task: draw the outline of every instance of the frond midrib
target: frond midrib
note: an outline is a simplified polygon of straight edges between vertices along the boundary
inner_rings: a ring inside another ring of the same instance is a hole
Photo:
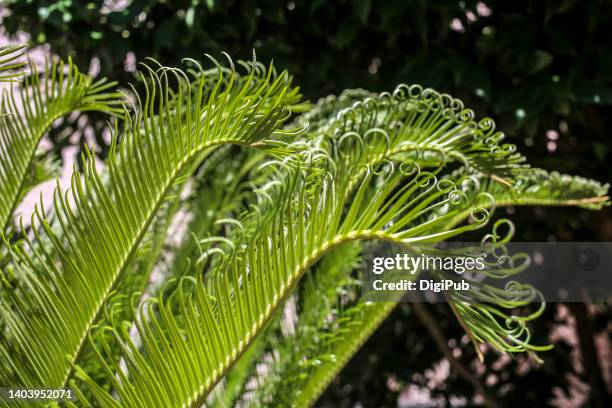
[[[234,364],[250,346],[257,337],[258,333],[265,328],[275,314],[279,307],[281,307],[290,295],[302,276],[322,257],[337,247],[348,242],[363,240],[383,240],[396,243],[405,241],[396,239],[393,234],[389,234],[379,231],[363,230],[365,231],[356,231],[344,234],[339,234],[334,237],[323,242],[313,251],[303,259],[299,266],[297,266],[286,283],[281,287],[280,294],[276,293],[268,304],[263,316],[256,322],[244,340],[238,345],[239,349],[234,352],[212,372],[217,374],[208,379],[206,383],[190,398],[181,405],[185,408],[200,408],[205,402],[208,394]]]

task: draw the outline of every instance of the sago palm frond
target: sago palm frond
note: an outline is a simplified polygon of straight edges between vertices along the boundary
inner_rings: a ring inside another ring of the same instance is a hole
[[[329,324],[317,326],[307,319],[298,320],[296,331],[315,330],[306,340],[301,340],[306,344],[311,344],[318,338],[325,338],[328,346],[316,348],[314,353],[299,353],[300,348],[295,346],[296,338],[290,338],[282,342],[276,350],[278,362],[287,362],[282,359],[297,360],[299,368],[296,375],[296,364],[276,365],[270,367],[262,385],[266,392],[246,401],[257,405],[279,405],[278,396],[289,399],[287,405],[299,407],[311,405],[357,349],[369,336],[376,322],[381,322],[393,308],[394,303],[360,303],[338,320],[343,323],[333,333],[329,333]],[[488,290],[456,298],[456,293],[451,293],[451,305],[470,337],[477,343],[486,343],[503,352],[521,352],[525,350],[544,350],[548,348],[529,345],[530,332],[525,324],[542,313],[543,304],[532,314],[524,316],[511,315],[500,313],[500,307],[511,309],[537,300],[537,293],[531,288],[518,286],[514,283],[513,291],[492,290],[491,297],[484,297]],[[525,181],[529,176],[525,174],[514,188],[495,182],[490,185],[484,184],[489,178],[483,176],[483,190],[495,197],[495,203],[501,206],[522,204],[533,205],[588,205],[588,208],[597,208],[606,203],[604,198],[594,199],[607,193],[607,187],[591,180],[555,174],[549,175],[545,172],[537,169],[532,174],[532,182]],[[508,238],[500,237],[498,231],[503,224],[498,222],[490,235],[497,241],[507,242]],[[522,289],[526,296],[518,303],[516,296]],[[324,291],[312,291],[320,296]],[[538,177],[541,183],[534,182]],[[523,269],[517,263],[516,268]]]
[[[273,342],[276,346],[266,354],[267,358],[262,361],[244,361],[256,357],[250,354],[240,358],[240,373],[228,376],[232,382],[224,385],[220,394],[214,401],[235,401],[237,390],[247,391],[241,398],[241,404],[254,405],[276,405],[309,406],[369,335],[394,307],[391,303],[375,304],[359,304],[339,321],[346,323],[346,328],[339,328],[333,334],[328,332],[328,324],[320,326],[308,318],[298,317],[297,330],[311,331],[310,336],[305,338],[296,336]],[[520,171],[513,175],[511,167],[509,174],[518,181],[512,187],[500,182],[495,177],[471,175],[476,183],[465,183],[471,190],[477,185],[479,191],[492,195],[495,200],[483,199],[481,205],[491,206],[497,203],[501,206],[513,204],[566,205],[589,205],[590,209],[605,203],[607,187],[593,181],[575,177],[550,175],[538,169],[528,172]],[[547,348],[529,344],[529,332],[524,323],[540,315],[541,309],[532,315],[512,318],[496,309],[491,313],[490,306],[450,299],[456,313],[471,337],[478,342],[487,342],[501,351],[516,352],[527,350],[542,350]],[[373,95],[366,92],[357,91],[345,94],[339,98],[329,97],[319,102],[311,112],[302,116],[299,120],[311,119],[315,121],[314,131],[318,130],[334,121],[321,112],[335,115],[360,98]],[[348,152],[348,143],[337,157],[347,157],[353,160],[358,156],[367,161],[377,158],[382,160],[393,156],[378,145],[379,154],[367,155],[368,150],[377,152],[376,141],[370,141],[366,149],[363,142],[358,144],[361,149]],[[317,338],[327,338],[329,347],[316,348],[310,353],[300,353],[300,344],[314,345]],[[324,313],[326,303],[324,294],[326,290],[311,290],[311,296],[316,296],[318,301],[316,310]],[[534,299],[528,297],[519,302],[503,302],[498,298],[494,305],[510,308],[525,304]],[[465,168],[452,174],[451,179],[458,180],[467,173]],[[261,375],[245,372],[245,367],[256,367],[265,374]],[[452,221],[449,225],[454,225],[471,212],[468,208],[463,215]],[[307,281],[300,292],[300,299],[310,289]],[[349,134],[352,139],[362,141],[359,135]],[[538,294],[530,288],[523,288],[532,295]],[[342,288],[332,284],[327,291]],[[280,395],[286,399],[283,404],[279,399]],[[385,143],[390,139],[378,137]],[[517,295],[504,292],[504,296]],[[509,343],[506,339],[516,339]],[[552,199],[545,201],[546,196]]]
[[[8,385],[37,387],[65,385],[70,377],[73,364],[82,353],[87,333],[101,314],[105,299],[116,287],[134,256],[148,228],[171,189],[184,180],[183,171],[207,149],[224,144],[235,144],[266,149],[270,152],[281,154],[285,151],[280,142],[266,140],[286,118],[288,113],[283,106],[296,98],[285,72],[274,78],[272,69],[263,72],[253,66],[241,80],[233,69],[228,74],[218,69],[214,88],[204,89],[206,79],[203,75],[195,84],[179,70],[171,68],[148,69],[147,97],[136,105],[134,115],[126,114],[125,130],[120,139],[115,129],[105,174],[107,182],[102,182],[92,154],[88,153],[83,177],[75,169],[70,190],[64,191],[58,187],[55,192],[54,206],[61,230],[61,238],[48,226],[40,205],[32,218],[45,231],[39,234],[34,228],[36,239],[45,234],[53,244],[37,248],[31,253],[17,244],[10,250],[16,262],[11,266],[26,284],[18,293],[7,288],[13,304],[0,304],[0,317],[7,322],[7,329],[0,339],[0,354],[2,358],[1,382]],[[169,87],[170,80],[180,83],[174,95]],[[54,259],[48,254],[56,250],[60,259]]]
[[[158,211],[136,251],[130,264],[128,265],[123,279],[117,283],[116,288],[105,302],[101,317],[95,325],[102,325],[112,321],[122,322],[134,320],[136,310],[133,306],[138,304],[140,298],[146,294],[150,286],[153,272],[163,263],[164,246],[167,240],[171,224],[182,203],[178,194],[170,193]],[[102,367],[97,360],[95,353],[92,348],[85,345],[80,360],[83,367],[102,386],[109,386]],[[120,358],[120,350],[116,349],[114,357],[118,362]],[[173,190],[178,191],[180,186],[176,186]]]
[[[343,109],[315,129],[314,133],[339,140],[337,147],[345,157],[356,154],[362,154],[370,158],[369,165],[385,158],[406,161],[410,159],[415,160],[420,167],[437,167],[439,163],[448,163],[456,161],[465,165],[469,171],[477,171],[502,177],[509,177],[521,171],[525,158],[517,152],[515,145],[502,143],[505,134],[496,130],[494,122],[489,117],[476,121],[472,110],[465,108],[461,101],[444,94],[415,85],[400,85],[392,93],[384,92],[378,95],[359,98],[364,92],[347,93],[344,98],[323,102],[317,109],[334,112],[349,101],[357,100],[349,107]]]
[[[247,390],[240,403],[266,405],[266,401],[276,407],[284,395],[295,406],[306,406],[311,404],[352,355],[393,308],[390,303],[366,304],[357,304],[347,312],[346,328],[341,327],[333,334],[322,331],[319,335],[329,339],[328,347],[322,347],[309,356],[300,354],[294,338],[281,342],[278,347],[266,354],[266,360],[258,362],[266,367],[259,383],[256,376],[243,372],[249,365],[248,359],[255,358],[250,354],[239,361],[241,372],[229,377],[223,387],[227,387],[229,394],[223,391],[215,401],[235,401],[237,390]],[[537,292],[525,287],[526,293],[531,294],[520,301],[503,301],[498,297],[494,308],[485,304],[466,303],[459,299],[449,299],[469,335],[477,342],[487,342],[502,352],[521,352],[527,350],[543,350],[547,348],[529,344],[529,331],[525,324],[540,314],[541,308],[533,315],[511,317],[498,307],[512,308],[529,303]],[[569,185],[577,183],[565,177],[551,189],[544,180],[540,191],[535,188],[536,183],[526,184],[525,180],[535,174],[540,174],[539,170],[524,172],[520,167],[508,166],[506,175],[518,181],[511,189],[506,180],[498,181],[497,177],[481,176],[469,176],[467,186],[485,193],[481,204],[494,205],[488,193],[498,200],[500,205],[508,205],[512,202],[527,203],[538,195],[543,198],[547,194],[572,196],[579,201],[559,201],[563,205],[575,205],[584,200],[592,201],[589,197],[604,195],[607,187],[591,181],[576,179],[584,188]],[[337,158],[348,158],[347,167],[355,166],[360,161],[384,160],[394,157],[393,149],[387,149],[389,137],[375,126],[366,131],[366,136],[372,136],[367,143],[362,143],[366,138],[356,134],[336,132],[335,143],[324,145],[326,149],[332,150]],[[334,121],[320,112],[326,112],[334,116],[363,96],[373,96],[365,92],[357,91],[337,100],[333,98],[327,98],[316,106],[313,111],[303,116],[315,122],[314,131],[323,128]],[[467,176],[466,169],[461,169],[450,179],[457,180]],[[280,371],[275,373],[276,365],[270,366],[270,360],[279,359]],[[512,194],[513,201],[503,200],[501,193]],[[298,321],[298,327],[302,321],[306,327],[313,327],[312,323],[306,319]],[[306,344],[312,344],[313,337],[301,338]],[[504,292],[496,295],[510,297],[517,293]],[[429,161],[430,165],[439,165],[440,159]],[[299,369],[286,361],[304,365]],[[416,163],[425,163],[417,157],[412,156]],[[322,293],[317,291],[317,299],[322,300]],[[497,190],[491,187],[492,183],[501,188]],[[290,371],[283,370],[283,362]],[[238,383],[249,380],[248,385]],[[283,350],[288,357],[283,360]],[[605,202],[604,197],[596,202]],[[249,391],[253,386],[258,390]],[[532,185],[528,190],[524,185]],[[319,303],[317,310],[323,309]],[[275,384],[275,378],[281,381]]]
[[[102,79],[96,81],[81,72],[69,60],[67,64],[54,59],[45,68],[43,72],[39,73],[34,62],[29,63],[30,71],[20,84],[12,84],[11,92],[4,90],[0,104],[0,232],[4,232],[10,224],[12,213],[27,189],[30,169],[35,158],[37,146],[54,121],[74,111],[99,111],[115,115],[122,111],[120,107],[120,94],[109,90],[115,84]]]
[[[344,321],[346,328],[339,328],[331,335],[326,325],[317,328],[307,321],[298,321],[298,331],[300,323],[319,332],[310,336],[306,343],[312,343],[313,339],[326,337],[330,346],[319,348],[315,354],[294,356],[283,348],[285,342],[278,348],[280,361],[284,358],[301,358],[303,368],[295,375],[295,365],[287,364],[288,370],[281,366],[279,371],[273,370],[265,382],[268,399],[253,398],[254,405],[261,405],[263,401],[273,406],[279,402],[269,396],[284,395],[292,401],[292,406],[307,406],[311,405],[357,349],[359,345],[369,337],[371,330],[366,330],[376,321],[381,322],[393,308],[393,303],[357,304],[348,320]],[[548,348],[529,345],[530,332],[525,324],[540,315],[544,304],[531,315],[521,316],[500,313],[500,306],[509,309],[539,300],[533,288],[519,286],[515,283],[514,292],[493,291],[494,298],[483,299],[481,291],[477,296],[469,295],[467,299],[455,298],[456,293],[451,293],[450,304],[469,335],[476,343],[486,343],[503,352],[521,352],[525,350],[544,350]],[[482,185],[481,191],[491,194],[498,206],[517,205],[572,205],[595,209],[607,204],[606,198],[607,186],[588,179],[548,173],[535,168],[533,172],[523,174],[513,188],[484,176],[480,178]],[[498,222],[492,234],[496,241],[507,242],[508,238],[501,237],[497,232],[503,224]],[[516,294],[523,290],[527,296],[517,304]],[[513,295],[512,302],[499,296]],[[458,171],[454,176],[459,177],[465,171]],[[292,345],[296,340],[290,339],[287,344]],[[463,217],[459,217],[450,224],[458,222]],[[370,314],[380,318],[371,318]],[[274,383],[275,378],[281,383]]]
[[[253,372],[248,382],[254,381],[255,390],[244,394],[240,401],[244,406],[279,406],[304,407],[312,405],[330,382],[397,304],[391,301],[380,301],[368,302],[366,297],[360,297],[359,280],[346,280],[350,273],[338,274],[337,269],[349,266],[355,258],[345,246],[336,250],[341,258],[334,257],[333,253],[324,258],[316,272],[317,279],[308,279],[302,286],[298,303],[304,307],[295,317],[295,332],[288,335],[276,332],[271,335],[280,339],[268,341],[274,346],[258,364],[258,374]],[[503,309],[513,309],[527,304],[534,300],[531,295],[538,293],[532,288],[523,288],[529,296],[517,297],[517,291],[480,287],[477,293],[466,292],[459,297],[452,291],[449,300],[470,337],[481,343],[486,342],[502,352],[542,351],[548,348],[533,345],[529,343],[530,334],[526,324],[541,313],[541,308],[531,315],[510,315]],[[497,236],[501,223],[497,222],[493,232],[484,238],[505,241],[509,238]],[[494,264],[490,272],[509,274],[511,270],[504,264],[502,268]],[[484,294],[491,291],[496,299],[485,299]],[[450,255],[448,251],[443,251],[444,256]]]
[[[271,212],[254,212],[259,224],[257,236],[249,239],[245,249],[240,246],[220,264],[218,270],[206,280],[196,279],[182,281],[179,288],[169,299],[148,299],[141,308],[136,324],[143,348],[136,347],[126,330],[114,330],[116,340],[121,346],[127,367],[127,373],[117,364],[109,364],[108,373],[122,406],[200,406],[211,389],[259,334],[287,297],[300,278],[319,258],[343,243],[358,240],[386,240],[403,243],[439,240],[481,227],[487,221],[487,216],[476,216],[474,223],[447,230],[439,230],[446,218],[442,217],[415,224],[414,220],[426,218],[437,206],[449,204],[455,212],[472,202],[468,197],[457,199],[452,183],[437,183],[434,177],[423,172],[410,175],[396,169],[382,179],[370,171],[353,194],[346,189],[350,178],[325,175],[320,179],[303,177],[299,171],[289,179],[290,183],[275,185],[282,191]],[[100,404],[119,406],[113,397],[88,378],[84,371],[79,370],[78,375],[88,386]],[[109,347],[102,347],[99,351],[103,361]],[[256,213],[267,215],[261,219]]]
[[[466,184],[464,188],[473,188],[477,185],[480,192],[489,194],[498,207],[514,206],[574,206],[592,210],[597,210],[609,205],[608,184],[602,184],[597,181],[578,176],[571,176],[532,167],[528,172],[522,172],[514,178],[512,185],[506,181],[480,173],[471,174],[477,183]],[[448,225],[454,225],[469,216],[469,212],[457,215],[456,219],[451,221]],[[458,177],[466,173],[465,167],[450,174],[450,178]],[[488,204],[483,201],[481,205],[485,206]]]
[[[143,296],[156,295],[162,289],[166,292],[171,292],[176,287],[170,282],[162,286],[158,276],[163,275],[165,283],[188,273],[194,274],[201,273],[203,269],[197,267],[202,245],[198,239],[221,233],[222,227],[222,218],[238,206],[241,200],[239,189],[240,174],[268,155],[258,150],[244,150],[239,147],[226,145],[198,158],[184,173],[193,175],[191,182],[181,191],[181,185],[175,186],[165,199],[152,222],[123,278],[104,307],[104,316],[96,325],[103,326],[114,322],[120,327],[125,321],[132,322],[136,310],[135,306]],[[83,368],[102,386],[109,386],[104,374],[103,367],[96,358],[92,348],[86,346],[85,353],[81,359]],[[175,234],[170,228],[186,228],[189,232],[178,245],[171,241],[177,238],[168,234]],[[116,347],[114,360],[120,361],[120,349]],[[189,219],[188,225],[180,225],[180,219]],[[252,155],[256,160],[246,160]],[[234,170],[238,170],[238,175],[234,177]]]

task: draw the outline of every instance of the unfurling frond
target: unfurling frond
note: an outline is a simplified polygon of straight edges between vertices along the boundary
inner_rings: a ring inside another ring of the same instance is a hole
[[[324,389],[386,316],[393,310],[395,303],[382,301],[374,295],[373,302],[367,295],[359,297],[360,280],[350,279],[351,274],[360,270],[350,264],[355,255],[351,255],[350,247],[344,246],[327,255],[316,269],[316,278],[308,278],[299,292],[300,299],[296,303],[302,306],[293,318],[295,327],[290,334],[273,333],[269,342],[271,350],[258,364],[265,366],[253,373],[239,405],[248,406],[284,406],[301,407],[312,406]],[[449,301],[469,336],[477,343],[486,342],[501,352],[511,353],[541,351],[550,348],[530,344],[530,331],[527,324],[542,313],[543,305],[534,313],[526,316],[508,311],[539,300],[538,293],[534,288],[514,282],[508,287],[500,289],[478,282],[482,276],[504,276],[516,274],[523,271],[525,258],[522,253],[512,257],[517,264],[508,262],[498,263],[494,254],[502,251],[503,245],[494,243],[508,240],[509,236],[499,237],[500,227],[506,223],[498,221],[490,234],[486,235],[481,246],[460,247],[453,250],[438,250],[432,247],[415,248],[411,246],[410,251],[434,250],[437,254],[462,256],[468,253],[481,253],[486,250],[492,259],[487,268],[470,284],[473,290],[456,292],[451,291]],[[337,274],[337,268],[348,267],[350,273]],[[434,277],[451,279],[456,278],[454,273]],[[416,279],[414,275],[408,276],[400,273],[399,278]],[[403,250],[398,246],[394,252]]]
[[[275,75],[272,69],[262,71],[259,65],[253,65],[243,78],[233,70],[229,72],[219,69],[212,88],[205,87],[206,77],[202,76],[194,81],[178,69],[161,67],[155,69],[146,67],[146,98],[137,104],[135,112],[127,117],[123,134],[113,136],[104,182],[97,170],[94,156],[88,150],[84,176],[74,171],[70,190],[56,189],[54,200],[55,215],[61,228],[61,237],[50,228],[40,205],[32,218],[44,231],[40,233],[33,227],[37,240],[46,235],[51,243],[34,249],[32,253],[18,245],[12,248],[15,272],[25,283],[22,290],[16,291],[8,288],[12,303],[0,302],[0,317],[7,323],[7,329],[0,338],[1,383],[12,386],[35,387],[61,386],[67,383],[74,363],[82,353],[87,334],[100,315],[105,301],[121,279],[158,210],[172,188],[184,181],[184,171],[208,149],[225,144],[235,144],[265,149],[273,154],[284,154],[282,142],[269,139],[290,113],[283,107],[296,99],[286,73]],[[174,92],[169,87],[173,80],[180,84]],[[52,254],[57,252],[59,259],[53,259]]]
[[[20,69],[26,64],[20,61],[20,57],[25,53],[26,45],[11,45],[9,46],[4,46],[0,47],[0,82],[12,81],[20,75],[21,75]]]
[[[51,63],[47,64],[43,72],[39,74],[34,63],[29,63],[30,72],[20,84],[11,84],[11,91],[4,90],[0,104],[0,232],[4,232],[11,222],[12,213],[27,189],[29,172],[31,172],[38,144],[54,121],[74,111],[99,111],[115,115],[122,112],[120,94],[108,90],[115,85],[103,79],[96,81],[81,72],[70,61],[66,64],[54,59]]]
[[[448,217],[429,218],[433,211],[440,206],[448,206],[450,214],[472,204],[475,197],[455,196],[456,189],[451,182],[438,181],[430,173],[404,171],[404,167],[398,166],[384,176],[369,172],[352,193],[347,187],[351,178],[330,175],[295,172],[287,180],[286,173],[281,177],[285,184],[273,183],[279,194],[269,192],[267,196],[274,196],[274,206],[264,200],[262,210],[252,213],[258,224],[257,233],[225,256],[215,272],[203,280],[199,278],[182,281],[170,298],[148,299],[141,308],[136,325],[143,347],[140,351],[134,344],[127,331],[114,329],[115,339],[121,346],[128,371],[123,371],[117,362],[108,365],[109,379],[123,406],[176,406],[199,407],[205,400],[207,394],[260,333],[291,292],[303,274],[326,253],[346,242],[362,240],[387,240],[399,243],[428,242],[442,239],[482,227],[488,219],[486,213],[475,213],[474,223],[447,230],[439,229]],[[112,396],[101,389],[80,369],[77,374],[100,403],[112,400]],[[106,346],[99,349],[100,361],[105,361]]]
[[[549,350],[551,345],[542,346],[531,343],[531,332],[528,326],[529,322],[540,316],[545,309],[545,302],[541,293],[531,285],[521,283],[513,278],[525,270],[530,265],[530,256],[524,252],[510,253],[505,246],[511,239],[514,233],[514,225],[506,219],[500,219],[494,223],[491,233],[485,235],[479,246],[469,246],[456,248],[445,252],[445,254],[463,255],[468,254],[482,256],[486,267],[470,276],[462,276],[469,285],[469,289],[465,291],[452,291],[448,293],[447,299],[457,318],[476,347],[476,351],[482,359],[479,343],[485,343],[502,353],[515,353],[528,352],[538,359],[534,352]],[[457,279],[457,274],[435,271],[431,273],[438,278]],[[517,309],[531,304],[535,306],[535,311],[527,315],[515,312]],[[510,279],[502,288],[494,284],[495,279]]]
[[[557,172],[549,172],[534,167],[527,172],[521,172],[513,178],[513,182],[509,183],[505,180],[479,173],[469,175],[476,183],[464,184],[465,189],[473,189],[476,185],[480,192],[491,197],[488,204],[483,201],[480,205],[487,206],[493,204],[498,207],[503,207],[515,205],[520,206],[575,206],[593,210],[600,209],[604,206],[609,205],[608,184],[602,184],[596,181],[577,176],[562,175]],[[451,226],[470,216],[469,211],[458,215],[456,219],[450,222]],[[447,176],[452,179],[465,175],[466,169],[462,168]]]
[[[318,123],[314,133],[341,139],[349,146],[345,154],[366,154],[372,163],[383,159],[414,160],[421,168],[438,166],[441,162],[447,164],[454,161],[464,164],[470,171],[477,171],[502,177],[510,177],[524,169],[524,157],[517,152],[513,144],[503,144],[504,134],[496,130],[494,122],[489,117],[476,121],[472,110],[465,108],[460,100],[417,86],[399,85],[393,93],[384,92],[379,95],[358,98],[363,92],[348,93],[337,101],[322,102],[318,108],[324,111],[335,111],[352,99],[359,99],[349,107],[341,110],[329,120],[320,120],[317,112],[313,113],[313,119]]]

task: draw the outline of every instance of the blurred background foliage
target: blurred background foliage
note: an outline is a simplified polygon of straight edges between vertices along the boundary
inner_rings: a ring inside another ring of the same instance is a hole
[[[612,127],[612,2],[604,0],[459,1],[435,0],[254,1],[180,0],[57,1],[3,0],[0,12],[4,34],[28,33],[31,45],[48,44],[53,52],[72,59],[81,67],[126,84],[134,81],[135,64],[148,56],[171,66],[184,57],[202,58],[205,52],[218,56],[224,50],[235,58],[250,59],[254,49],[260,61],[273,61],[294,75],[306,98],[312,100],[356,86],[374,91],[391,90],[398,83],[419,83],[460,98],[480,116],[491,116],[535,166],[588,177],[604,182],[612,180],[612,155],[609,131]],[[493,397],[510,406],[526,401],[535,406],[602,406],[610,396],[610,307],[606,305],[550,305],[546,315],[535,324],[536,342],[554,341],[556,349],[543,355],[546,364],[539,366],[521,359],[506,361],[490,351],[481,365],[445,304],[428,308],[431,320],[418,315],[407,305],[400,306],[342,372],[320,401],[323,406],[395,406],[398,400],[404,406],[427,406],[433,402],[450,405],[473,404],[474,384],[448,366],[449,359],[466,367]],[[517,240],[612,241],[612,213],[609,207],[600,213],[574,209],[508,208],[517,226]],[[87,136],[86,126],[102,127],[94,118],[72,118],[50,134],[57,154],[68,145],[81,145]],[[443,358],[444,347],[425,333],[443,332],[450,358]],[[96,143],[104,156],[108,141],[100,136]]]

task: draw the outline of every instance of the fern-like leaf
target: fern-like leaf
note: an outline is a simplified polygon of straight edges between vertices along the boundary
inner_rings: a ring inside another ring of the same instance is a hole
[[[44,234],[52,242],[30,252],[19,246],[12,247],[11,252],[16,261],[11,267],[26,283],[19,292],[5,286],[13,302],[0,303],[0,317],[7,322],[7,331],[0,336],[1,375],[0,382],[7,385],[36,387],[65,385],[71,375],[73,365],[83,351],[87,333],[100,316],[106,298],[116,287],[134,256],[148,228],[171,189],[184,180],[183,170],[205,150],[224,144],[236,144],[261,148],[277,154],[285,152],[278,142],[266,141],[288,115],[282,106],[296,97],[285,73],[274,77],[272,69],[262,72],[258,65],[250,64],[248,74],[237,83],[238,76],[233,70],[228,74],[219,69],[214,88],[205,88],[205,76],[193,82],[179,70],[169,68],[147,69],[147,98],[137,104],[134,115],[126,115],[125,129],[120,141],[116,131],[112,138],[105,183],[98,173],[93,155],[88,150],[84,176],[75,170],[70,191],[55,190],[54,208],[62,231],[62,240],[49,226],[39,205],[31,218],[45,230],[40,235],[35,227],[34,232],[38,242]],[[173,95],[168,84],[171,79],[181,84]],[[59,260],[49,254],[58,252]]]
[[[6,231],[11,221],[11,215],[28,187],[28,174],[34,161],[38,144],[55,120],[75,111],[98,111],[114,114],[120,113],[120,94],[108,90],[115,85],[102,79],[95,82],[89,77],[78,70],[70,61],[66,64],[55,59],[39,74],[33,61],[29,63],[30,72],[20,84],[12,84],[11,92],[4,90],[0,105],[0,232]]]
[[[311,115],[317,124],[314,133],[323,135],[327,138],[342,139],[338,149],[345,150],[344,157],[357,154],[369,158],[367,163],[371,164],[386,158],[406,161],[415,160],[421,168],[434,167],[456,161],[462,163],[471,171],[477,171],[502,177],[511,177],[524,169],[525,158],[517,152],[515,145],[502,143],[505,134],[496,130],[495,124],[489,117],[476,121],[472,110],[465,108],[460,100],[417,85],[399,85],[393,93],[384,92],[375,96],[368,96],[363,90],[347,93],[337,100],[326,101],[317,106],[320,111],[339,112],[329,120],[321,122],[317,109]],[[348,102],[356,99],[350,107],[338,110]]]
[[[185,280],[169,299],[148,299],[141,308],[136,325],[143,347],[140,351],[134,344],[126,330],[114,330],[116,340],[121,346],[127,367],[127,374],[118,364],[109,364],[107,370],[122,406],[175,406],[198,407],[204,402],[207,394],[261,332],[307,270],[325,254],[343,243],[358,240],[387,240],[400,243],[436,241],[481,227],[487,220],[486,214],[475,215],[474,223],[448,230],[438,229],[448,217],[426,218],[438,206],[449,205],[451,214],[473,201],[455,196],[452,183],[437,182],[432,175],[424,172],[410,174],[395,169],[383,180],[370,171],[353,194],[347,188],[351,178],[327,176],[321,178],[303,177],[299,171],[287,180],[283,175],[281,183],[271,183],[282,190],[269,213],[263,210],[261,219],[254,212],[254,218],[259,220],[257,234],[248,240],[246,247],[236,246],[236,251],[227,256],[215,272],[204,281],[200,279]],[[99,403],[111,404],[112,396],[91,381],[84,371],[78,370],[78,377],[85,382]],[[107,346],[99,349],[100,359],[104,362]],[[429,221],[415,224],[416,219]]]

